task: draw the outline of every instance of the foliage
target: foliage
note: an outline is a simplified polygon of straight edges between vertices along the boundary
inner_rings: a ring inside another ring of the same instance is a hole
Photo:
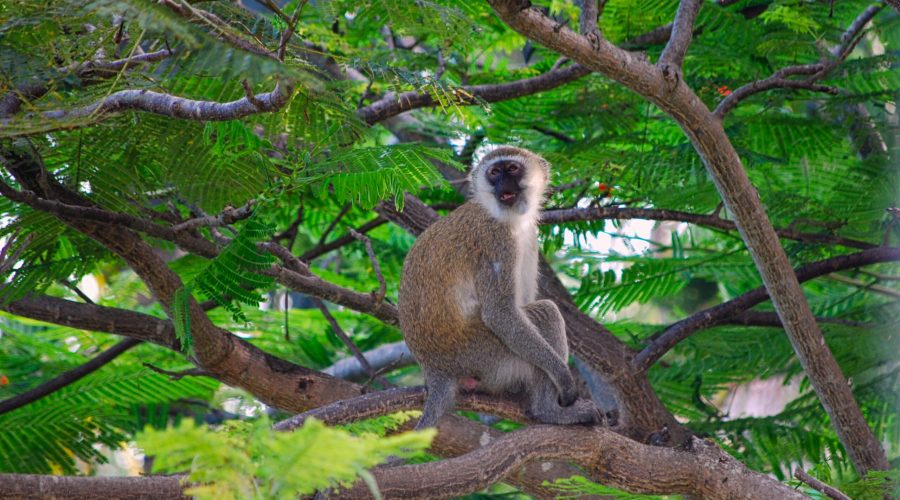
[[[294,432],[274,433],[267,418],[255,421],[231,421],[216,432],[186,421],[179,427],[162,430],[146,429],[138,438],[138,442],[148,454],[155,456],[154,467],[157,472],[188,472],[186,479],[198,485],[186,489],[187,494],[200,498],[290,498],[328,488],[349,486],[358,477],[367,475],[366,469],[379,464],[391,456],[406,457],[424,450],[429,446],[435,431],[408,432],[383,438],[369,432],[354,437],[346,431],[328,427],[312,418]],[[375,482],[366,481],[373,488]]]

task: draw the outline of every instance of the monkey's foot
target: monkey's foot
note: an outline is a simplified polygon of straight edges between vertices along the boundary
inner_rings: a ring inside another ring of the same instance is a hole
[[[535,404],[531,405],[527,412],[528,416],[539,422],[550,424],[563,425],[584,424],[589,425],[602,424],[604,420],[603,415],[601,411],[591,399],[578,399],[572,405],[565,407],[554,405],[547,407],[541,407]]]

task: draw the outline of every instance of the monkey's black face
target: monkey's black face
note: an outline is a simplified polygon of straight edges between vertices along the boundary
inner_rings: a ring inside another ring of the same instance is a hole
[[[523,189],[521,183],[524,172],[522,165],[517,162],[509,160],[503,160],[493,163],[488,169],[485,174],[487,180],[492,187],[494,195],[500,204],[511,207],[519,200],[521,193]]]

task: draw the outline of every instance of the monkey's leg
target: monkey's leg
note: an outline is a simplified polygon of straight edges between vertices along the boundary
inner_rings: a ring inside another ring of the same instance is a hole
[[[536,370],[534,383],[528,393],[526,412],[533,418],[543,423],[558,424],[600,423],[602,418],[600,411],[591,400],[583,399],[576,400],[572,405],[566,407],[560,406],[558,398],[558,391],[548,376],[540,370]],[[557,307],[550,300],[540,300],[523,307],[528,318],[554,350],[564,359],[568,359],[568,347],[565,332],[565,323]]]
[[[422,416],[415,426],[415,430],[418,430],[429,427],[434,427],[438,421],[453,405],[455,398],[457,386],[456,380],[442,375],[426,373],[426,382],[427,396]]]

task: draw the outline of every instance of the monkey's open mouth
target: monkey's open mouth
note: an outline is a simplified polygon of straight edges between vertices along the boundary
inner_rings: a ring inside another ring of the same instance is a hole
[[[502,203],[508,205],[512,205],[516,200],[518,196],[517,193],[508,192],[504,192],[499,195],[498,199]]]

